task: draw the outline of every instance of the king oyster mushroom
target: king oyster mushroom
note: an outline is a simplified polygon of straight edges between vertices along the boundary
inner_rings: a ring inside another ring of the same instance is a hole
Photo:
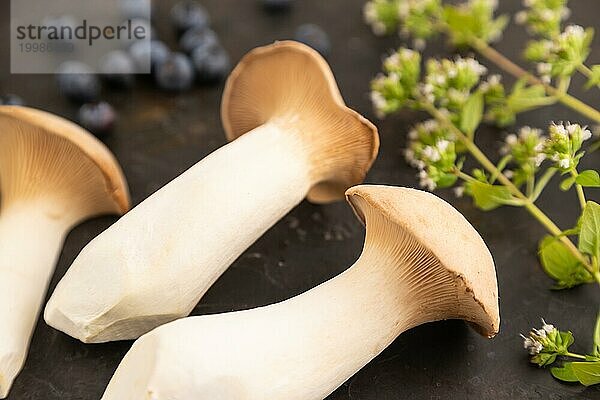
[[[51,114],[30,108],[11,106],[0,106],[0,336],[0,398],[6,397],[14,379],[24,364],[30,340],[43,300],[66,234],[75,225],[85,219],[104,214],[122,214],[129,209],[128,188],[117,161],[105,146],[86,131],[74,124]]]
[[[244,311],[187,318],[164,325],[138,339],[121,363],[101,400],[233,399],[240,400],[322,400],[382,351],[402,332],[428,322],[449,319],[462,319],[471,323],[480,334],[489,337],[495,335],[499,327],[497,284],[493,260],[482,238],[460,213],[444,201],[429,193],[412,189],[381,186],[357,186],[347,191],[347,198],[366,228],[365,248],[356,263],[336,277],[304,293],[280,303]]]
[[[342,199],[347,188],[362,181],[376,155],[379,143],[376,129],[369,121],[345,106],[328,65],[316,51],[296,42],[286,41],[255,49],[244,57],[227,80],[222,103],[222,118],[229,143],[212,153],[144,201],[84,248],[56,289],[45,309],[45,320],[52,326],[84,342],[101,342],[136,338],[162,324],[188,315],[208,289],[236,258],[269,228],[306,197],[317,204]]]

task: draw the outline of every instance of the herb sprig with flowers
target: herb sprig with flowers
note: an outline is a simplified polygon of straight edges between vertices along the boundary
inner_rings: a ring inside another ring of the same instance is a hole
[[[516,114],[559,102],[596,122],[600,122],[600,112],[568,93],[572,75],[579,72],[587,76],[587,88],[600,85],[600,65],[586,66],[594,29],[570,25],[563,28],[563,22],[569,14],[566,0],[524,0],[525,9],[516,15],[517,22],[525,24],[532,38],[524,51],[526,59],[537,63],[536,73],[527,71],[492,48],[489,44],[500,38],[508,20],[507,16],[495,17],[497,0],[467,0],[457,5],[443,4],[441,0],[372,0],[365,5],[365,17],[377,35],[399,31],[402,36],[413,37],[415,48],[422,48],[427,40],[446,34],[453,45],[473,49],[519,80],[508,89],[499,75],[487,75],[487,69],[474,58],[430,59],[423,63],[419,51],[402,48],[388,56],[383,63],[383,72],[372,81],[371,99],[380,118],[404,108],[427,112],[431,118],[416,125],[408,133],[406,160],[418,170],[420,185],[430,190],[453,187],[458,196],[469,195],[479,209],[486,211],[505,205],[523,207],[546,228],[548,235],[540,241],[539,254],[543,269],[555,282],[554,288],[563,289],[594,282],[600,285],[600,204],[586,199],[586,189],[600,187],[598,170],[579,170],[580,159],[600,147],[600,141],[593,139],[591,129],[576,123],[552,123],[545,131],[527,126],[506,137],[499,161],[495,163],[476,145],[475,138],[477,129],[484,120],[504,127],[514,123]],[[535,203],[549,182],[556,174],[561,176],[560,188],[564,191],[576,190],[582,214],[570,229],[561,229]],[[526,341],[529,349],[542,347],[530,360],[543,367],[554,363],[558,356],[574,356],[566,350],[572,342],[572,335],[559,332],[545,324],[545,329],[534,331]],[[576,379],[584,384],[600,383],[600,359],[595,351],[587,359],[585,369],[598,379]],[[464,164],[468,155],[477,162],[477,168],[467,171]],[[574,373],[560,372],[552,374],[559,379],[572,380]],[[566,363],[564,368],[578,370],[582,366]],[[547,353],[555,356],[539,356]]]

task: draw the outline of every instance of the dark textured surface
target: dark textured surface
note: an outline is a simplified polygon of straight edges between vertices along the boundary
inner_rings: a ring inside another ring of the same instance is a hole
[[[599,300],[597,288],[590,286],[562,292],[548,291],[551,283],[540,270],[535,253],[537,241],[545,231],[521,209],[506,208],[485,214],[473,208],[468,199],[454,199],[448,190],[437,193],[450,201],[474,224],[488,244],[497,262],[502,320],[501,333],[493,340],[485,340],[458,320],[420,326],[402,335],[385,351],[331,395],[329,399],[600,399],[600,389],[560,384],[547,373],[529,365],[518,334],[538,324],[540,316],[574,332],[577,340],[574,348],[582,352],[590,348],[592,327]],[[303,202],[239,258],[197,305],[194,315],[244,309],[284,300],[335,276],[354,261],[361,249],[364,231],[344,203],[319,207]],[[136,204],[225,142],[219,118],[219,104],[222,87],[200,88],[179,96],[161,94],[148,83],[140,81],[131,93],[105,93],[104,97],[115,106],[121,115],[117,131],[106,141],[122,164]],[[401,43],[400,38],[376,39],[361,21],[362,0],[297,1],[292,13],[274,16],[266,15],[254,0],[203,0],[211,14],[216,28],[235,62],[252,47],[291,36],[300,23],[313,22],[327,28],[334,48],[329,59],[347,103],[375,121],[368,99],[368,80],[377,73],[382,54]],[[132,343],[128,342],[85,346],[39,321],[25,368],[16,381],[9,400],[99,399],[119,361]],[[14,92],[24,97],[29,104],[73,119],[76,109],[58,95],[53,76],[18,76],[9,74],[8,25],[8,1],[4,0],[0,9],[0,92]],[[381,134],[381,152],[366,182],[415,186],[415,171],[406,166],[400,152],[408,126],[420,116],[404,113],[377,123]],[[51,291],[82,247],[116,219],[102,218],[79,225],[69,236],[51,284]],[[573,225],[577,203],[574,195],[550,190],[540,200],[540,206],[563,227]],[[518,123],[544,126],[551,120],[581,120],[577,114],[557,106],[522,115]],[[599,3],[595,0],[572,1],[573,21],[598,28]],[[499,49],[516,58],[526,38],[521,28],[511,26]],[[478,140],[487,151],[497,151],[504,132],[491,128],[481,129]],[[574,92],[587,102],[600,104],[597,91]],[[427,55],[449,55],[440,42],[427,48]],[[502,1],[501,11],[513,11],[519,7],[520,0]],[[174,42],[164,17],[158,24],[160,33]],[[600,62],[600,40],[596,41],[592,61]],[[171,0],[160,4],[159,15],[165,15]],[[586,162],[598,168],[598,153]]]

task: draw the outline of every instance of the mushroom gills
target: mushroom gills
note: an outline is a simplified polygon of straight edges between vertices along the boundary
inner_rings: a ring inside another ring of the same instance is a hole
[[[160,327],[138,339],[115,373],[101,400],[135,400],[151,392],[156,400],[179,399],[298,400],[322,400],[382,351],[401,333],[420,324],[446,319],[463,319],[473,323],[487,335],[493,335],[497,329],[496,317],[485,310],[461,277],[446,268],[438,257],[405,228],[391,221],[377,209],[361,204],[364,200],[357,198],[352,200],[366,221],[366,237],[363,252],[355,264],[336,277],[298,296],[276,304],[250,310],[182,319]],[[214,395],[225,387],[233,394],[223,397]],[[485,271],[484,276],[493,280],[492,287],[496,278]],[[141,368],[144,372],[143,376],[136,375]],[[489,264],[481,267],[483,271],[489,269]]]
[[[232,142],[215,151],[145,200],[83,249],[57,287],[46,307],[45,318],[48,324],[84,342],[93,343],[136,338],[162,324],[188,315],[215,280],[260,236],[306,197],[317,202],[327,202],[342,198],[347,187],[362,180],[377,151],[378,139],[374,125],[343,105],[330,71],[320,56],[305,46],[287,43],[269,46],[245,57],[229,79],[223,101],[225,127]],[[250,95],[260,80],[264,88],[253,102]],[[282,87],[286,80],[297,82],[285,92]],[[284,59],[272,58],[276,52]],[[272,74],[265,76],[264,70],[270,70]],[[273,97],[264,96],[270,90]]]
[[[122,207],[128,207],[127,188],[116,163],[106,148],[77,126],[47,113],[23,107],[2,106],[0,112],[0,322],[0,398],[6,398],[16,376],[24,365],[29,345],[50,280],[67,232],[77,223],[83,219],[97,215],[123,212]]]

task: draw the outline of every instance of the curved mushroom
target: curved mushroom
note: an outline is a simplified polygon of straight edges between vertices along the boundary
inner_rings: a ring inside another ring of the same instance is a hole
[[[54,115],[30,108],[0,105],[0,363],[0,398],[6,397],[14,379],[23,366],[37,317],[66,234],[75,225],[84,219],[104,214],[123,214],[129,207],[128,189],[118,163],[106,147],[86,131],[74,124]]]
[[[101,400],[173,399],[300,400],[322,400],[382,351],[401,333],[420,324],[445,319],[462,319],[471,323],[480,334],[490,337],[497,333],[499,326],[496,274],[492,257],[480,236],[458,211],[432,194],[412,189],[380,186],[357,186],[347,192],[348,200],[366,226],[364,251],[354,265],[336,277],[304,293],[280,303],[245,311],[186,318],[160,327],[137,340],[118,368]]]
[[[378,150],[377,129],[367,120],[345,106],[328,65],[317,52],[296,42],[279,42],[252,51],[242,59],[227,81],[222,103],[222,120],[230,143],[215,151],[144,201],[84,248],[54,292],[46,308],[45,319],[52,326],[84,342],[100,342],[136,338],[160,325],[188,315],[211,285],[242,252],[305,197],[314,202],[323,203],[343,198],[345,189],[362,181]]]

